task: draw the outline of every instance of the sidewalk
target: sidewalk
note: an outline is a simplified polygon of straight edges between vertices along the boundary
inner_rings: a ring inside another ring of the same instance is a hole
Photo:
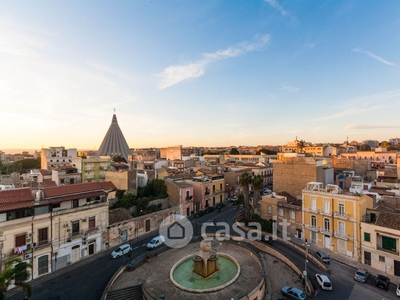
[[[353,259],[340,254],[334,253],[329,250],[308,242],[309,246],[309,252],[313,254],[316,251],[322,251],[329,255],[330,259],[342,264],[352,267],[356,269],[364,269],[368,271],[371,275],[376,276],[380,274],[387,276],[390,280],[391,283],[396,284],[400,281],[400,277],[388,274],[375,269],[368,265],[359,262]],[[299,246],[304,248],[304,241],[300,239],[291,237],[290,243],[291,242]]]

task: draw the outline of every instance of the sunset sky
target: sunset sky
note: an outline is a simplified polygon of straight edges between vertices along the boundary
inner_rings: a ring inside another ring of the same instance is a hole
[[[297,138],[310,142],[318,143],[373,139],[381,141],[400,136],[400,0],[377,1],[288,1],[268,0],[236,1],[19,1],[3,1],[0,5],[0,149],[37,149],[55,146],[97,150],[110,125],[115,110],[120,127],[130,148],[175,146],[282,145]]]

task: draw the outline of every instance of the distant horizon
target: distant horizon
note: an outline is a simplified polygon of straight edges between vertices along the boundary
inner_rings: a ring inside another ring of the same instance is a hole
[[[82,147],[82,148],[77,147],[57,146],[50,146],[46,147],[36,148],[14,148],[4,149],[0,148],[0,151],[2,151],[6,154],[16,154],[21,153],[24,151],[28,151],[29,154],[34,154],[35,150],[36,151],[40,152],[42,148],[47,149],[53,147],[63,147],[66,149],[77,149],[77,151],[96,151],[99,149],[90,149]],[[195,146],[191,145],[187,146],[180,144],[183,148],[195,147],[202,148],[216,148],[239,147],[251,147],[266,146],[279,147],[287,145],[288,142],[284,144],[267,144],[247,145],[243,144],[224,146],[218,145],[220,146]],[[160,147],[153,146],[145,147],[130,147],[130,149],[142,149],[156,148],[160,149],[161,148],[174,147],[178,145],[168,145],[170,146]],[[343,144],[347,140],[340,142],[311,142],[309,143],[316,144]],[[363,141],[351,140],[353,141],[348,140],[349,144],[355,141],[359,144]],[[376,140],[380,143],[384,141],[389,141],[389,139],[380,141]],[[369,142],[373,139],[368,139]],[[367,140],[362,140],[365,141]],[[304,141],[307,142],[309,141]]]

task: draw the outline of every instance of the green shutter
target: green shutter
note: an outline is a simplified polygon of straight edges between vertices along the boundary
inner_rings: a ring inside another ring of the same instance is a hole
[[[382,248],[388,250],[396,252],[396,239],[384,236],[382,236]]]

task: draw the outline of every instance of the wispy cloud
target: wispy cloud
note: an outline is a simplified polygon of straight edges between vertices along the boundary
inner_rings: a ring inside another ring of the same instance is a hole
[[[156,76],[163,77],[159,85],[159,89],[163,89],[167,88],[187,79],[199,77],[203,75],[207,66],[212,63],[223,59],[232,58],[248,52],[254,51],[261,48],[267,44],[270,39],[270,35],[264,35],[253,43],[243,42],[234,47],[230,47],[224,50],[219,50],[215,52],[211,53],[204,53],[202,59],[183,65],[173,65],[166,68],[159,74]]]
[[[355,124],[353,125],[349,125],[344,128],[347,129],[391,129],[400,128],[400,125],[396,126],[391,126],[373,125],[367,125],[359,124]]]
[[[400,99],[400,90],[398,89],[364,96],[358,98],[350,99],[346,99],[340,103],[336,100],[336,105],[326,109],[329,111],[333,111],[333,113],[314,119],[313,121],[322,121],[340,118],[341,117],[346,117],[354,115],[359,115],[385,108],[389,105],[394,109],[400,101],[393,101],[393,99]]]
[[[265,0],[265,2],[266,2],[271,5],[271,6],[279,11],[283,16],[287,16],[289,13],[285,10],[283,8],[276,0]]]
[[[364,54],[384,64],[391,66],[396,66],[396,64],[385,59],[371,52],[358,47],[357,48],[353,48],[352,51]]]
[[[297,18],[293,16],[290,12],[286,11],[278,2],[279,1],[273,0],[263,0],[267,3],[281,13],[282,16],[289,17],[293,22],[297,21]]]
[[[282,84],[282,89],[288,92],[295,93],[293,92],[298,92],[299,90],[299,88],[292,87],[284,84]]]

